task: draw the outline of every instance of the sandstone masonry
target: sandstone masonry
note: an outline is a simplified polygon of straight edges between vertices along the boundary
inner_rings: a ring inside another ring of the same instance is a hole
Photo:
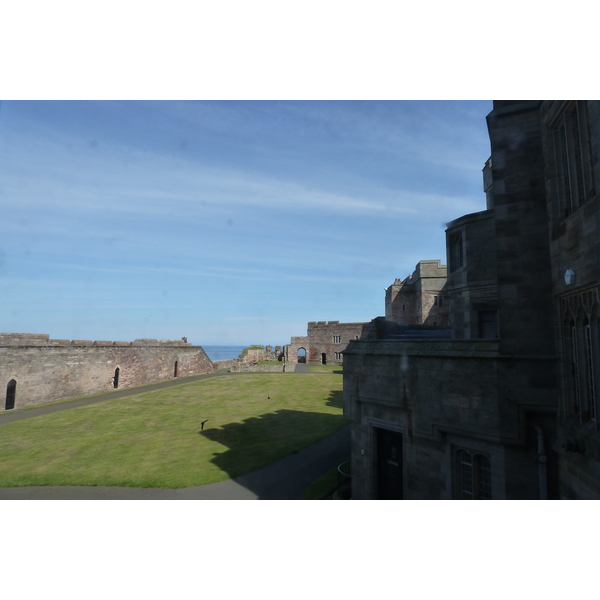
[[[0,335],[0,380],[6,387],[6,401],[0,406],[4,409],[21,408],[61,400],[153,383],[165,380],[212,372],[216,368],[201,347],[195,347],[181,340],[138,339],[132,342],[77,340],[55,340],[44,334],[4,334]]]

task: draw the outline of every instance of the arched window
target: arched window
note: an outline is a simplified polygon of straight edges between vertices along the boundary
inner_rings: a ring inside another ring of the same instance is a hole
[[[13,379],[8,382],[6,396],[5,410],[14,409],[15,404],[16,390],[16,381]]]
[[[119,369],[118,366],[115,370],[114,379],[114,387],[115,389],[118,388],[119,382],[120,367]]]
[[[491,499],[491,475],[490,460],[487,455],[469,450],[462,449],[458,449],[455,456],[456,486],[456,497],[459,499],[465,499],[478,500]]]

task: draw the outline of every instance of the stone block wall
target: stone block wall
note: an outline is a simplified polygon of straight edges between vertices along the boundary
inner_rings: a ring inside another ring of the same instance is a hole
[[[305,352],[304,362],[308,361],[310,343],[308,336],[293,336],[291,340],[290,344],[285,346],[285,360],[289,362],[299,363],[299,352],[302,348]]]
[[[238,357],[241,362],[251,364],[266,360],[273,361],[283,361],[284,357],[284,352],[282,346],[275,346],[275,350],[271,345],[263,346],[256,345],[245,349],[239,357]]]
[[[455,453],[462,448],[489,456],[492,472],[492,499],[540,497],[537,450],[534,424],[544,427],[546,440],[550,440],[553,429],[552,414],[545,421],[535,413],[556,405],[555,379],[552,375],[555,365],[542,357],[518,364],[501,359],[498,340],[426,340],[388,341],[355,341],[345,352],[344,387],[344,415],[352,424],[352,461],[353,499],[377,498],[377,465],[376,430],[380,428],[396,431],[402,435],[403,497],[407,499],[449,499],[454,496],[453,483],[456,479]]]
[[[541,108],[542,142],[545,165],[546,207],[550,232],[550,254],[556,342],[559,366],[561,405],[558,417],[558,439],[552,447],[559,453],[560,497],[564,499],[600,499],[600,397],[600,264],[600,196],[596,192],[600,183],[600,101],[545,101]],[[579,386],[575,385],[575,370],[579,375]],[[564,278],[567,272],[573,273],[569,279]]]
[[[398,278],[386,289],[385,310],[385,316],[387,320],[411,324],[417,324],[417,320],[419,314],[417,309],[415,287],[409,284],[410,276],[403,280]]]
[[[343,360],[341,353],[351,341],[359,340],[366,336],[372,327],[370,323],[341,323],[337,321],[332,321],[326,322],[309,322],[307,330],[309,343],[307,362],[310,364],[332,364],[341,365]]]
[[[395,322],[415,325],[420,324],[442,326],[446,326],[448,322],[449,307],[447,302],[445,289],[447,274],[447,267],[438,260],[423,260],[417,264],[413,273],[404,280],[396,279],[394,283],[386,289],[385,308],[386,319]]]
[[[215,368],[203,349],[180,341],[138,340],[131,343],[79,341],[57,344],[47,336],[40,336],[17,334],[1,334],[0,343],[0,383],[5,391],[11,381],[16,382],[15,409],[114,390],[115,372],[118,367],[118,389],[138,386],[175,378],[212,372]],[[0,408],[5,409],[4,398]]]

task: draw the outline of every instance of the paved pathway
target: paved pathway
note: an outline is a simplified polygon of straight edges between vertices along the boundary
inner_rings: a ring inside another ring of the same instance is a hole
[[[303,491],[309,484],[332,468],[348,459],[350,455],[350,425],[294,454],[256,471],[237,478],[213,484],[180,489],[134,488],[90,486],[35,486],[11,488],[0,488],[0,499],[27,500],[111,500],[167,500],[186,499],[190,500],[265,499],[273,500],[302,499]],[[75,401],[2,415],[0,424],[85,405],[111,398],[121,397],[186,383],[209,377],[228,375],[227,371],[212,374],[171,381],[138,388],[120,391]],[[309,373],[308,365],[298,364],[295,372]]]

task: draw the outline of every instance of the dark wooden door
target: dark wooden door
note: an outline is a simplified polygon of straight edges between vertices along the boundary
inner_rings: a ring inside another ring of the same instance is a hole
[[[390,500],[403,498],[403,473],[402,450],[402,433],[380,428],[376,428],[376,446],[377,450],[376,461],[376,468],[377,484],[376,482],[377,499],[385,499]]]
[[[14,409],[15,404],[16,388],[16,380],[11,380],[7,386],[5,409],[6,410]]]

